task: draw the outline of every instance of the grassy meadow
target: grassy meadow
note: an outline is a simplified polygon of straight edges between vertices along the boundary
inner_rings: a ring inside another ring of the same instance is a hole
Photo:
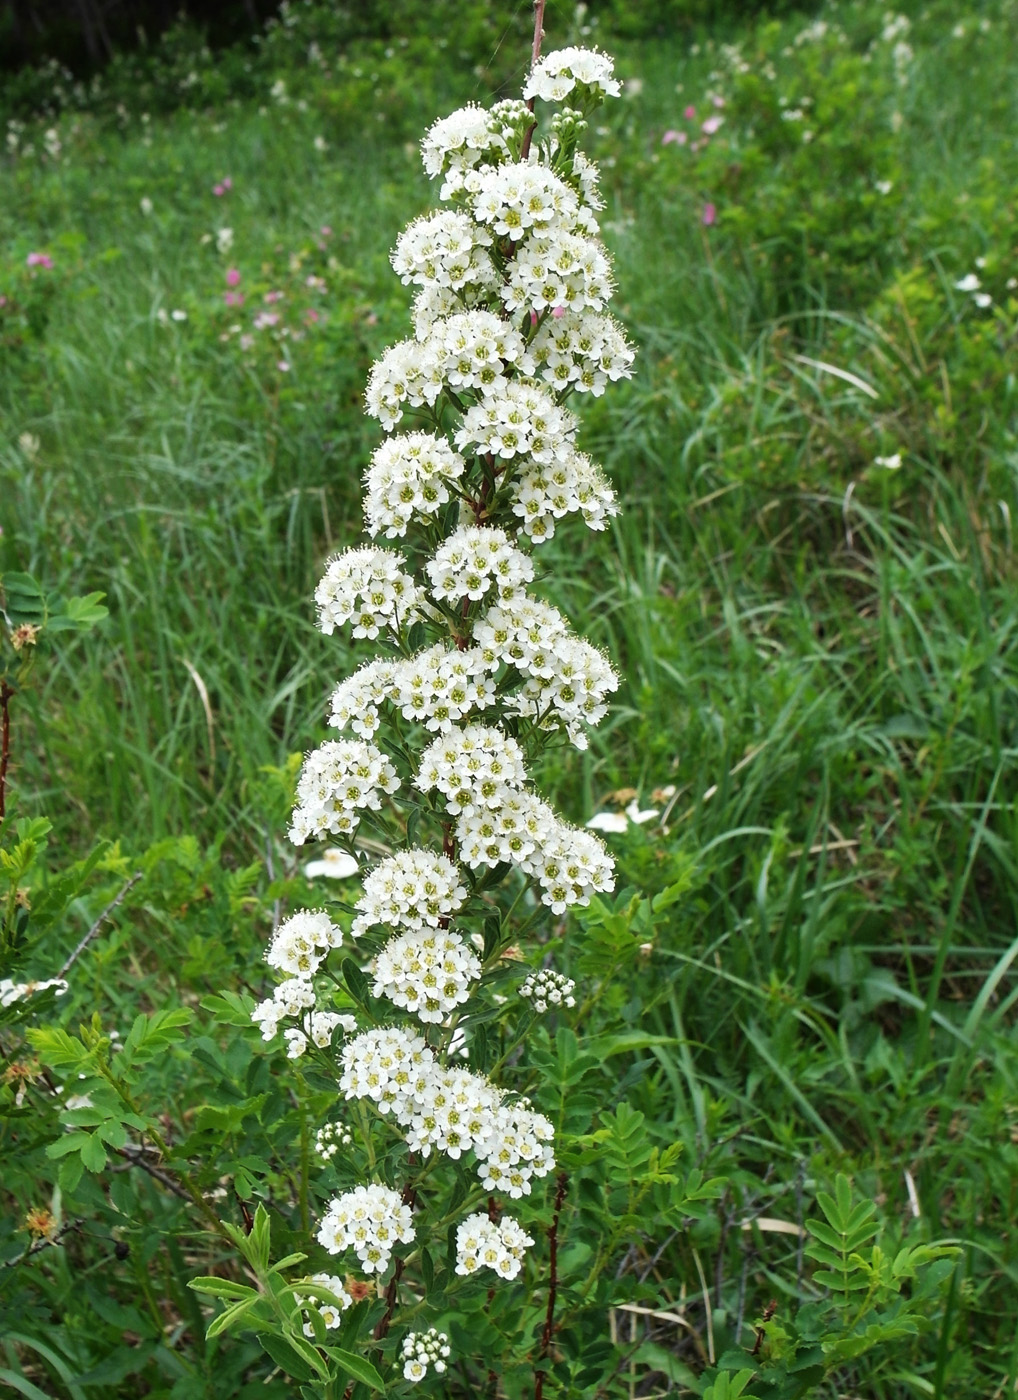
[[[618,1037],[582,1086],[601,1112],[640,1112],[644,1139],[719,1185],[673,1229],[652,1190],[619,1239],[614,1291],[585,1304],[590,1332],[614,1347],[600,1374],[556,1395],[726,1397],[727,1372],[760,1364],[760,1395],[978,1400],[1018,1393],[1018,980],[1018,567],[1018,223],[1018,11],[1013,0],[903,6],[843,1],[639,37],[617,12],[548,4],[548,46],[594,41],[614,53],[625,93],[591,123],[622,320],[640,351],[634,378],[584,406],[582,446],[607,467],[625,508],[605,537],[563,528],[544,550],[546,594],[615,659],[624,684],[585,753],[558,751],[537,779],[575,823],[635,802],[652,816],[608,837],[621,877],[602,919],[618,938],[609,986],[577,1035]],[[63,597],[102,591],[110,614],[89,632],[57,634],[12,702],[7,826],[45,816],[53,828],[12,880],[32,904],[88,852],[24,974],[52,976],[127,879],[141,875],[81,958],[46,1023],[127,1033],[138,1011],[190,1010],[188,1035],[144,1059],[142,1089],[165,1138],[238,1222],[253,1199],[287,1200],[287,1059],[246,1030],[224,1037],[208,998],[263,990],[261,951],[274,914],[324,897],[285,836],[299,753],[326,738],[325,697],[361,654],[317,630],[311,596],[327,555],[359,537],[361,476],[378,435],[361,404],[370,363],[407,329],[408,294],[387,261],[400,228],[438,199],[421,170],[417,140],[432,119],[467,101],[515,91],[527,67],[529,9],[477,2],[454,25],[330,48],[328,8],[296,4],[253,55],[206,56],[178,33],[160,85],[138,81],[134,102],[83,91],[37,117],[11,109],[0,169],[0,574],[23,570]],[[221,1262],[185,1198],[125,1156],[73,1180],[32,1124],[53,1094],[53,1068],[2,1080],[0,1267],[0,1381],[25,1397],[280,1397],[297,1391],[243,1335],[213,1339],[187,1280]],[[856,1346],[857,1303],[816,1279],[799,1231],[842,1172],[874,1210],[883,1256],[937,1241],[957,1248],[928,1276],[872,1284],[882,1330]],[[59,1247],[26,1254],[25,1214],[43,1205],[69,1227]],[[32,1057],[21,1023],[0,1028],[7,1067]],[[577,967],[596,917],[571,921]],[[755,1353],[756,1327],[773,1299],[775,1324]]]

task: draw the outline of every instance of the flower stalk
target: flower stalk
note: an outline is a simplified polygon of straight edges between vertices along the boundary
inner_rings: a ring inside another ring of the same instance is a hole
[[[328,719],[337,734],[304,758],[290,832],[294,844],[328,841],[359,862],[375,853],[350,914],[302,910],[277,926],[265,957],[284,978],[252,1014],[267,1041],[282,1032],[290,1055],[331,1076],[351,1114],[318,1132],[324,1172],[299,1207],[318,1215],[317,1246],[350,1262],[367,1281],[317,1273],[305,1282],[330,1294],[328,1312],[305,1296],[303,1335],[318,1345],[368,1283],[380,1294],[364,1341],[379,1372],[392,1363],[411,1384],[447,1369],[449,1337],[426,1323],[431,1299],[481,1288],[491,1304],[494,1281],[534,1288],[540,1275],[533,1201],[556,1166],[555,1132],[540,1074],[526,1064],[528,1034],[538,1016],[565,1017],[575,1006],[573,979],[546,963],[532,932],[541,915],[560,917],[613,885],[613,863],[598,837],[565,821],[534,789],[530,772],[544,753],[565,743],[584,750],[619,681],[609,661],[540,593],[533,553],[573,516],[600,532],[618,509],[609,481],[577,444],[579,421],[568,405],[629,375],[634,353],[606,307],[613,288],[609,256],[597,236],[597,171],[577,147],[589,113],[619,89],[605,54],[571,48],[540,58],[545,0],[536,0],[532,70],[520,100],[464,108],[435,123],[422,142],[423,162],[447,207],[414,221],[397,240],[390,260],[404,283],[415,287],[412,337],[388,348],[370,371],[365,406],[386,433],[365,471],[364,515],[370,541],[331,558],[315,595],[323,634],[347,628],[376,652],[333,689]],[[561,1220],[569,1176],[559,1170],[548,1238],[548,1297],[533,1386],[541,1400],[555,1329]],[[497,1371],[497,1357],[456,1357],[481,1387]],[[542,127],[533,115],[538,100],[559,106]]]

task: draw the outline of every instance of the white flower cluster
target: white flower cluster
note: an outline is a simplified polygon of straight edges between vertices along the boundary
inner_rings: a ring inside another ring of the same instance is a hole
[[[542,889],[541,900],[557,914],[575,904],[586,905],[593,894],[613,888],[613,862],[602,843],[588,832],[563,823],[549,806],[530,792],[505,792],[500,806],[493,810],[478,806],[463,810],[456,820],[456,833],[462,859],[473,868],[511,862],[538,881]]]
[[[539,312],[547,308],[563,307],[578,312],[583,310],[600,311],[610,299],[614,290],[609,259],[600,242],[580,234],[557,234],[554,238],[534,239],[523,246],[510,265],[501,292],[503,304],[511,314],[527,309]]]
[[[301,910],[280,924],[274,933],[266,954],[266,960],[270,966],[294,976],[309,977],[316,971],[330,950],[342,944],[343,934],[324,911]]]
[[[296,1059],[304,1055],[310,1043],[323,1050],[331,1045],[333,1036],[337,1026],[349,1034],[357,1029],[356,1019],[352,1015],[321,1011],[313,1011],[304,1018],[301,1027],[288,1028],[284,1032],[284,1038],[287,1044],[287,1058]]]
[[[443,1374],[446,1369],[446,1360],[450,1354],[447,1335],[433,1328],[423,1333],[410,1332],[403,1340],[401,1354],[404,1364],[403,1373],[406,1380],[417,1382],[425,1378],[428,1372],[429,1366],[438,1374]]]
[[[369,531],[373,535],[383,533],[390,538],[404,536],[410,520],[423,521],[434,516],[451,499],[448,484],[462,477],[465,461],[444,439],[428,433],[418,432],[386,439],[375,451],[365,477],[366,496],[364,509]]]
[[[588,747],[583,725],[596,725],[607,711],[607,695],[617,689],[618,678],[606,657],[591,644],[576,637],[561,614],[554,607],[525,595],[492,608],[473,625],[474,641],[486,659],[495,667],[503,661],[516,667],[525,677],[523,688],[506,700],[508,707],[520,714],[535,717],[543,727],[563,726],[574,746],[582,749]]]
[[[507,1280],[515,1279],[521,1271],[525,1250],[535,1242],[512,1217],[504,1216],[497,1225],[485,1213],[476,1213],[467,1217],[457,1228],[456,1245],[456,1273],[462,1275],[473,1274],[483,1267],[489,1268]]]
[[[411,848],[396,853],[380,862],[366,877],[351,932],[356,938],[375,925],[394,926],[417,930],[427,927],[436,929],[445,923],[459,910],[467,896],[467,891],[454,864],[443,854],[424,848]]]
[[[629,376],[635,353],[628,343],[621,327],[612,317],[591,312],[565,311],[546,317],[530,346],[541,378],[559,390],[574,390],[599,396],[604,393],[607,384]]]
[[[292,977],[276,985],[272,996],[254,1007],[251,1013],[251,1020],[260,1027],[263,1040],[268,1041],[274,1038],[282,1020],[296,1018],[303,1012],[314,1010],[316,998],[315,990],[309,977]]]
[[[495,698],[495,687],[488,665],[477,649],[459,650],[439,643],[396,665],[389,697],[405,719],[422,724],[431,731],[445,731],[472,713],[487,708]]]
[[[52,988],[56,988],[56,996],[65,995],[68,989],[68,983],[62,978],[51,979],[42,981],[32,981],[25,983],[16,983],[11,979],[5,978],[0,980],[0,1007],[7,1007],[18,1001],[26,999],[39,992]]]
[[[296,845],[327,835],[350,835],[357,829],[362,810],[378,810],[381,806],[380,793],[392,794],[400,787],[395,768],[380,750],[364,740],[330,740],[306,756],[297,782],[297,805],[294,810],[288,838]]]
[[[417,340],[399,342],[388,349],[372,369],[366,395],[367,411],[389,429],[397,423],[405,409],[433,405],[444,387],[458,393],[473,391],[487,394],[508,388],[507,368],[529,375],[535,366],[522,334],[506,320],[490,311],[477,307],[422,323],[424,334]]]
[[[310,1042],[323,1049],[331,1044],[336,1028],[341,1027],[347,1034],[357,1030],[355,1017],[345,1014],[315,1010],[316,1000],[315,988],[308,974],[288,978],[276,986],[272,996],[252,1008],[251,1020],[260,1027],[263,1040],[270,1041],[277,1035],[282,1021],[288,1019],[299,1020],[299,1026],[284,1030],[288,1058],[297,1059],[305,1053]]]
[[[339,683],[331,698],[330,726],[343,730],[348,728],[365,739],[370,739],[378,730],[380,708],[391,692],[398,664],[384,659],[376,659],[363,665],[351,676]]]
[[[486,250],[492,242],[491,235],[467,215],[457,211],[438,211],[413,221],[401,235],[391,256],[392,266],[404,284],[441,287],[456,291],[468,284],[496,285],[497,274]]]
[[[544,465],[566,459],[573,449],[576,421],[572,414],[560,407],[548,391],[538,385],[512,381],[468,409],[455,436],[457,447],[465,451],[487,454],[503,459],[527,458]]]
[[[555,521],[570,513],[580,512],[587,526],[594,530],[604,530],[608,518],[618,513],[614,492],[598,466],[585,453],[573,452],[565,459],[546,466],[529,463],[525,464],[513,484],[513,510],[521,519],[521,529],[536,543],[552,538],[555,532]]]
[[[534,579],[534,567],[529,557],[514,547],[504,531],[496,527],[464,525],[458,528],[440,545],[425,567],[431,583],[431,594],[438,599],[479,601],[495,585],[500,599],[505,600],[516,596],[522,584]]]
[[[432,742],[422,753],[415,785],[424,793],[437,788],[446,798],[446,808],[452,816],[472,807],[498,808],[505,801],[506,789],[518,790],[528,781],[522,751],[516,741],[498,729],[472,724],[449,732]]]
[[[454,1159],[473,1149],[480,1179],[487,1191],[503,1191],[515,1198],[530,1194],[532,1178],[546,1175],[554,1166],[552,1123],[523,1100],[506,1103],[502,1094],[489,1080],[466,1069],[442,1067],[423,1039],[398,1028],[374,1028],[347,1042],[342,1049],[340,1088],[347,1099],[369,1098],[404,1130],[408,1147],[426,1158],[434,1147]]]
[[[379,1184],[358,1186],[331,1201],[321,1222],[317,1238],[328,1252],[334,1254],[353,1248],[365,1272],[382,1274],[388,1266],[396,1242],[410,1243],[415,1237],[411,1210],[402,1200],[398,1192]]]
[[[352,1144],[352,1133],[341,1123],[333,1122],[324,1124],[315,1134],[315,1151],[322,1160],[326,1162],[331,1161],[341,1148],[348,1147]]]
[[[335,1329],[341,1324],[341,1313],[353,1305],[353,1298],[347,1291],[341,1278],[323,1273],[316,1273],[307,1280],[308,1283],[319,1285],[329,1290],[337,1299],[336,1303],[317,1298],[312,1294],[308,1294],[308,1299],[318,1313],[326,1329]],[[309,1318],[303,1325],[303,1332],[310,1339],[314,1339],[315,1329]]]
[[[515,243],[528,236],[570,233],[581,223],[586,227],[588,218],[572,188],[547,167],[524,162],[483,167],[466,185],[474,219],[483,226],[489,226],[494,233]]]
[[[523,90],[523,96],[527,99],[539,97],[546,101],[562,102],[577,86],[594,90],[608,96],[619,96],[621,84],[613,78],[613,61],[609,55],[575,47],[566,47],[541,58],[534,67]]]
[[[551,969],[543,969],[530,973],[519,989],[519,997],[532,1001],[533,1009],[541,1015],[548,1009],[549,1005],[571,1007],[576,1006],[573,994],[575,987],[575,981]]]
[[[354,637],[374,640],[382,630],[396,632],[411,619],[421,603],[423,594],[410,575],[399,568],[405,561],[395,552],[372,545],[346,551],[329,561],[326,572],[316,590],[315,599],[319,609],[319,627],[329,636],[338,627],[352,620]]]
[[[459,1005],[467,1001],[472,983],[481,975],[480,960],[458,934],[442,930],[422,929],[409,931],[389,941],[375,958],[373,996],[384,996],[425,1023],[440,1023]]]

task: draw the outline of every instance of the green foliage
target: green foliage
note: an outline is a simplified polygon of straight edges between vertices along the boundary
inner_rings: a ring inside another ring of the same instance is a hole
[[[548,592],[626,671],[617,711],[577,764],[552,754],[538,778],[576,820],[638,800],[659,817],[609,837],[621,865],[620,891],[569,922],[564,969],[584,987],[579,1007],[532,1051],[554,1080],[546,1109],[568,1123],[559,1327],[546,1390],[613,1400],[637,1393],[981,1398],[1014,1388],[1016,1289],[1015,823],[1016,673],[1013,215],[1014,5],[907,7],[914,60],[899,85],[882,5],[852,2],[822,13],[828,34],[795,42],[819,17],[751,20],[674,36],[690,7],[592,6],[593,36],[550,3],[547,42],[614,42],[616,22],[655,36],[621,51],[620,72],[643,81],[596,136],[624,318],[641,351],[637,380],[586,409],[583,446],[608,464],[625,502],[609,569],[553,542]],[[335,1083],[310,1072],[302,1085],[248,1022],[273,909],[350,903],[344,885],[308,881],[282,839],[300,750],[319,738],[320,676],[354,659],[314,631],[307,599],[325,556],[359,531],[358,479],[371,448],[358,403],[366,367],[406,315],[385,258],[399,227],[431,198],[411,149],[424,122],[517,74],[529,6],[490,62],[501,32],[417,6],[418,32],[332,41],[337,8],[320,6],[259,48],[205,57],[193,31],[173,37],[149,73],[127,64],[80,100],[56,73],[35,74],[21,111],[50,103],[2,159],[0,213],[0,570],[44,581],[12,605],[103,591],[110,615],[87,635],[51,629],[12,708],[11,816],[0,840],[2,910],[20,959],[0,976],[52,978],[132,875],[143,873],[73,966],[64,997],[50,990],[2,1008],[0,1378],[18,1394],[277,1399],[308,1385],[239,1325],[205,1339],[224,1309],[186,1284],[198,1272],[238,1303],[253,1282],[182,1183],[187,1178],[225,1226],[268,1212],[269,1266],[299,1249],[302,1183],[308,1220],[341,1178],[309,1153],[299,1181],[287,1173],[295,1142],[334,1108]],[[462,1291],[437,1253],[414,1275],[496,1356],[512,1334],[540,1339],[545,1294],[511,1320]],[[165,1012],[193,1017],[170,1042],[120,1068],[116,1046]],[[289,307],[288,371],[278,370],[279,326],[242,351],[255,312]],[[725,121],[697,153],[661,137],[685,129],[684,106]],[[44,1207],[65,1233],[32,1255],[26,1212]],[[270,1336],[302,1335],[291,1293],[265,1313]],[[371,1300],[336,1349],[356,1357],[382,1309]],[[838,1175],[856,1183],[847,1218],[879,1233],[849,1246]],[[325,1256],[277,1267],[288,1288],[329,1263]],[[227,266],[242,271],[243,308],[223,303]],[[809,96],[812,127],[779,116]],[[989,306],[954,284],[975,273]],[[501,933],[478,920],[488,957]],[[305,62],[317,34],[327,63]],[[485,1034],[488,1064],[506,1048]],[[54,270],[25,264],[45,248]]]

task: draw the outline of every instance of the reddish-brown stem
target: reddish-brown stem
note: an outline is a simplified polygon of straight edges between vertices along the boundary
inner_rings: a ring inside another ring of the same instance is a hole
[[[536,66],[540,53],[542,40],[544,36],[543,25],[545,5],[545,0],[534,0],[535,24],[532,52],[532,69]],[[526,133],[521,149],[520,161],[525,161],[528,157],[534,132],[537,124],[536,120]],[[526,104],[532,114],[534,110],[535,100],[531,98]]]
[[[544,1360],[549,1356],[554,1329],[554,1314],[557,1292],[557,1261],[559,1220],[570,1178],[563,1172],[558,1175],[553,1217],[549,1232],[550,1249],[549,1254],[549,1287],[546,1314],[538,1360]],[[544,1370],[536,1370],[535,1375],[534,1400],[542,1400],[543,1394]]]
[[[5,817],[5,790],[10,751],[10,718],[9,703],[14,691],[4,679],[0,684],[0,818]]]
[[[397,1258],[396,1265],[386,1292],[386,1310],[374,1329],[373,1336],[375,1341],[381,1341],[387,1334],[395,1309],[398,1293],[398,1286],[406,1264],[402,1258]],[[413,1211],[416,1201],[416,1188],[408,1182],[402,1192],[402,1202]],[[411,1152],[408,1159],[411,1166],[416,1165],[416,1159]]]

